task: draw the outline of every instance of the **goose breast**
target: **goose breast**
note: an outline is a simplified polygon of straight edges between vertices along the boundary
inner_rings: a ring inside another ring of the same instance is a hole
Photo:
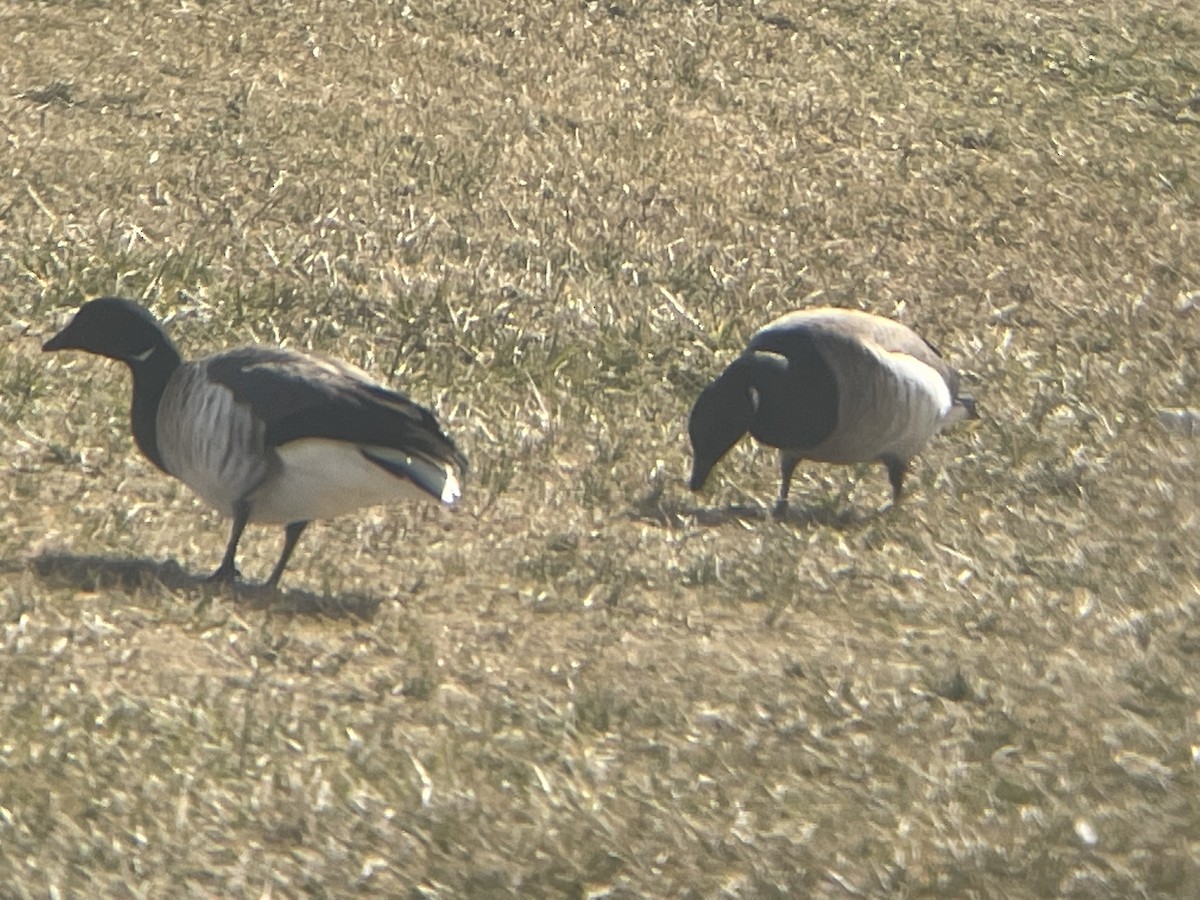
[[[233,516],[235,502],[249,494],[270,477],[276,459],[264,450],[264,426],[246,405],[238,402],[231,390],[208,379],[205,364],[201,362],[181,365],[170,379],[160,402],[156,426],[159,450],[166,470],[186,484],[207,502],[226,516]]]

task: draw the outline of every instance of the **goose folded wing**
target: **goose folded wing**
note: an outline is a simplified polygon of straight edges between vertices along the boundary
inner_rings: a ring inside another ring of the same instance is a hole
[[[305,438],[323,438],[361,445],[392,449],[448,463],[465,472],[467,461],[448,436],[443,433],[432,413],[404,396],[372,381],[363,371],[339,361],[312,357],[290,351],[255,347],[221,353],[205,361],[207,379],[228,389],[236,401],[249,407],[253,415],[263,423],[266,446],[276,447]]]
[[[888,352],[903,354],[913,358],[934,370],[946,383],[953,398],[957,394],[959,379],[958,374],[946,361],[938,348],[903,325],[887,320],[881,320],[879,330],[870,336],[874,343]]]

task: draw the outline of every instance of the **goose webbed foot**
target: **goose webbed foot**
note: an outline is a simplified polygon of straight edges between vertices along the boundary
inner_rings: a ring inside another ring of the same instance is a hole
[[[237,567],[229,563],[223,562],[216,570],[205,579],[205,583],[224,584],[230,584],[240,579],[241,574]]]
[[[772,514],[775,519],[779,520],[783,520],[787,518],[789,510],[789,500],[785,497],[781,497],[776,500],[772,509]]]

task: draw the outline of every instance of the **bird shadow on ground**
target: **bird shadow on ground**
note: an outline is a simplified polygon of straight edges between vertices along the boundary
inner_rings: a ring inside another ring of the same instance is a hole
[[[817,525],[842,530],[853,530],[876,518],[880,511],[865,510],[838,502],[829,502],[808,507],[793,506],[781,517],[776,515],[772,509],[759,505],[732,504],[720,507],[708,507],[674,498],[668,498],[652,490],[633,504],[628,514],[631,519],[650,522],[672,529],[694,524],[709,528],[737,524],[745,525],[757,522],[776,521],[795,526]]]
[[[171,591],[202,594],[202,600],[220,594],[231,595],[248,608],[272,612],[333,618],[371,619],[380,606],[380,599],[356,593],[333,596],[302,590],[285,590],[240,582],[233,584],[215,584],[200,576],[189,574],[174,559],[163,562],[145,559],[113,558],[103,556],[44,553],[29,559],[29,566],[38,577],[47,582],[86,591],[113,589],[129,592],[159,585]]]

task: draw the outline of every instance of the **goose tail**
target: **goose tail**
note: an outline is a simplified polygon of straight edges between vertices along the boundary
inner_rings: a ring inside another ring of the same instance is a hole
[[[447,462],[430,459],[418,454],[382,447],[360,447],[360,451],[365,458],[394,476],[410,482],[432,497],[449,506],[461,497],[461,485],[451,465]]]
[[[951,407],[943,422],[943,427],[965,420],[976,420],[980,417],[974,397],[966,394],[960,394],[953,398]]]

